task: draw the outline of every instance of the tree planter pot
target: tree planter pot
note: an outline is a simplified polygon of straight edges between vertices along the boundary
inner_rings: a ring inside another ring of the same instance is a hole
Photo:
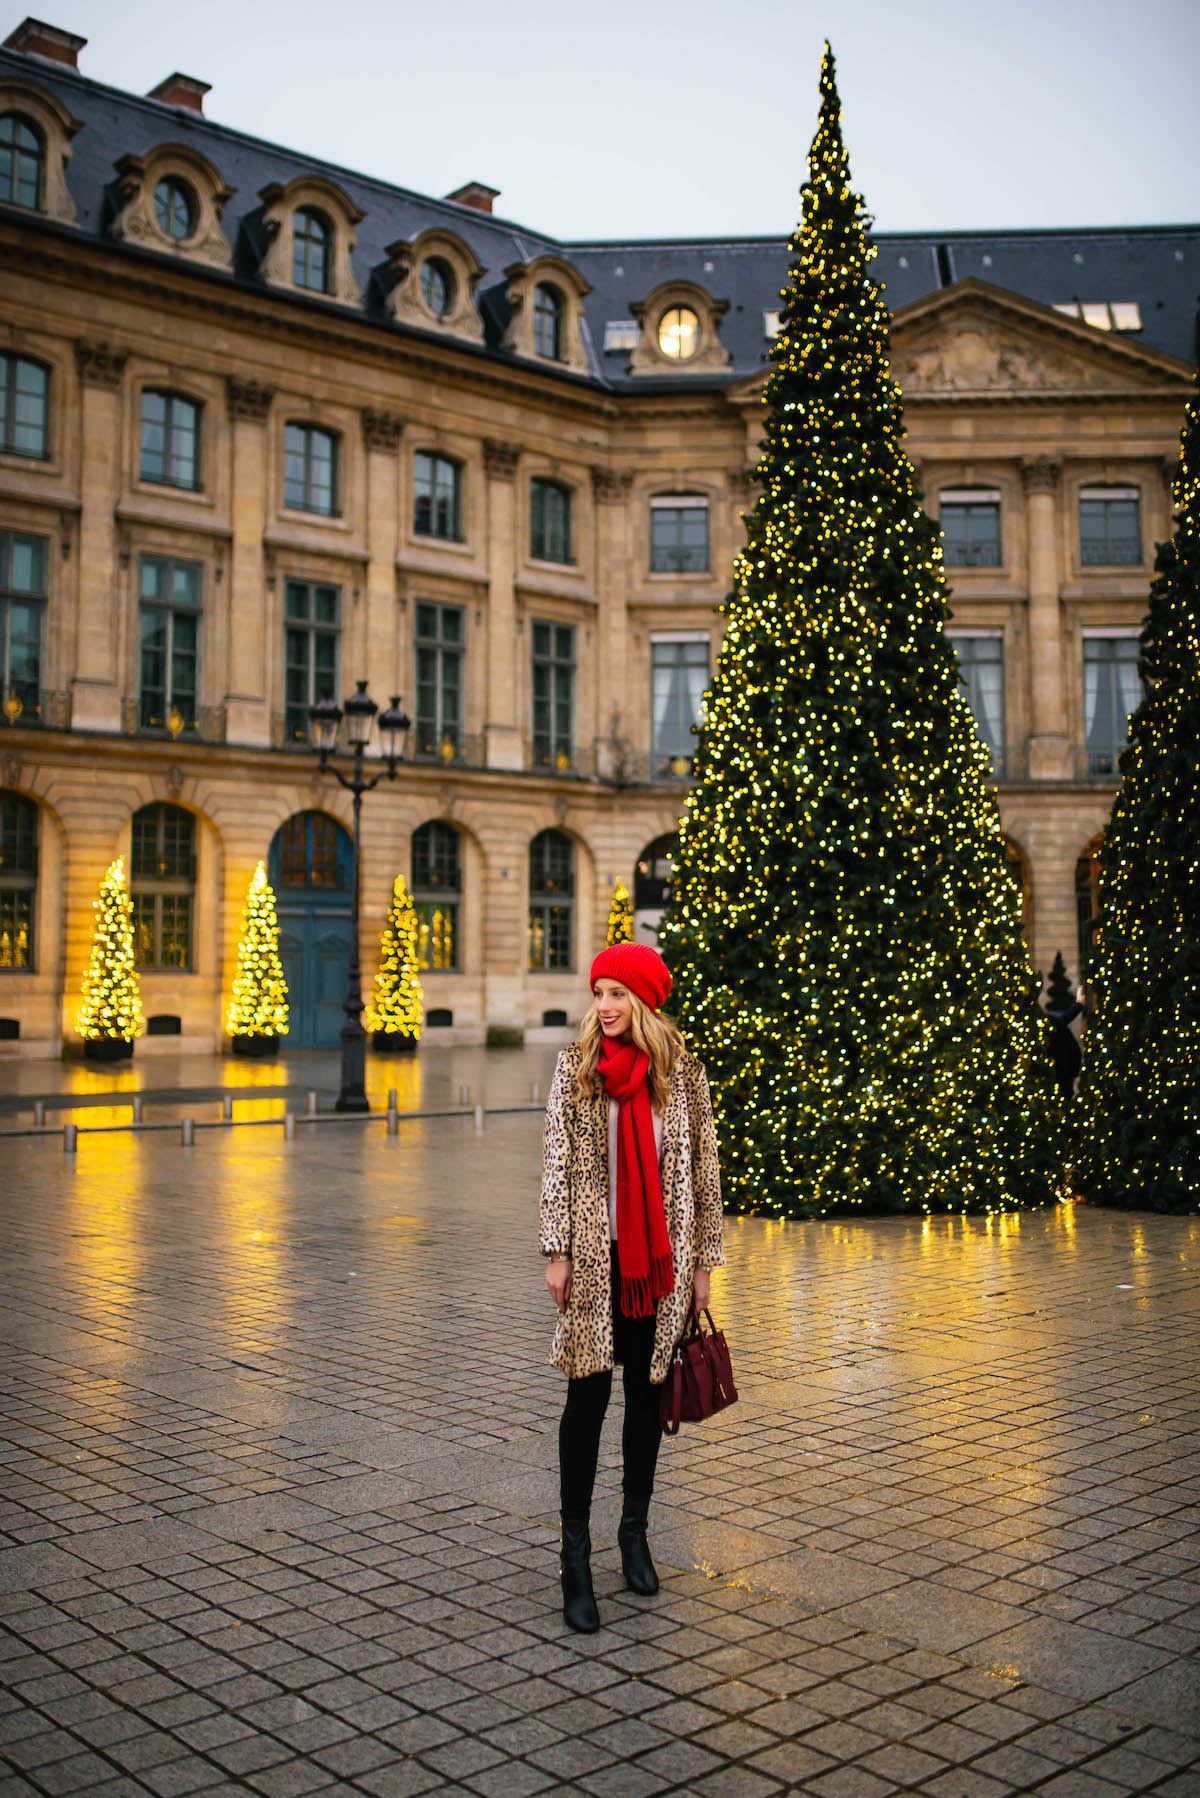
[[[277,1035],[235,1035],[230,1038],[232,1050],[235,1055],[246,1057],[263,1057],[275,1054],[278,1049],[279,1039]]]
[[[134,1041],[117,1038],[101,1038],[97,1039],[85,1039],[83,1045],[85,1059],[98,1062],[114,1062],[130,1059],[133,1054]]]
[[[397,1033],[375,1032],[372,1035],[372,1046],[375,1053],[384,1054],[403,1054],[414,1053],[417,1048],[417,1039],[409,1036],[403,1036]]]

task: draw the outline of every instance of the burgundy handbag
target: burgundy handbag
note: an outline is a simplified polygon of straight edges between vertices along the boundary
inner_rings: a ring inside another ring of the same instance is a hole
[[[674,1437],[678,1432],[681,1421],[696,1422],[706,1418],[736,1401],[738,1394],[734,1383],[729,1352],[724,1334],[715,1327],[710,1312],[705,1308],[704,1315],[710,1327],[711,1334],[705,1334],[694,1311],[690,1315],[689,1325],[674,1351],[660,1399],[660,1419],[664,1433]]]

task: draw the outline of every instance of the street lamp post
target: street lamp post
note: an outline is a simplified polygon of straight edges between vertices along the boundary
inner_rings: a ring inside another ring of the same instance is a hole
[[[361,679],[342,709],[332,698],[321,699],[309,708],[312,744],[319,756],[321,772],[331,772],[353,796],[353,884],[351,949],[344,1009],[347,1020],[341,1031],[341,1085],[335,1108],[339,1112],[366,1113],[370,1108],[365,1089],[366,1036],[361,1019],[363,1006],[359,952],[360,899],[360,837],[362,794],[373,789],[385,774],[394,780],[411,723],[396,695],[378,720],[385,767],[368,779],[363,772],[365,752],[378,706],[367,694],[367,682]],[[346,721],[349,746],[353,755],[353,771],[349,776],[331,761],[343,716]]]

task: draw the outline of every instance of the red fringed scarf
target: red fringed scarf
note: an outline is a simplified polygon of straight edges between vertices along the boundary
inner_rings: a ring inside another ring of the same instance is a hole
[[[603,1040],[598,1068],[609,1098],[618,1104],[617,1224],[622,1313],[628,1318],[653,1316],[655,1300],[675,1290],[671,1245],[667,1231],[648,1083],[649,1057],[633,1044]]]

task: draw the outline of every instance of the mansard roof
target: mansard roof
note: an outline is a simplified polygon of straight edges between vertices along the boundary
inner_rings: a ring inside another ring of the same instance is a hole
[[[233,193],[221,221],[235,252],[232,272],[199,276],[261,288],[252,247],[262,189],[311,175],[333,181],[363,213],[352,258],[366,317],[388,331],[418,329],[391,319],[385,306],[389,248],[436,226],[456,233],[485,270],[477,294],[488,354],[509,361],[513,353],[502,347],[508,316],[506,268],[548,255],[570,261],[591,289],[583,305],[592,382],[625,392],[725,387],[762,369],[767,343],[764,315],[776,311],[788,268],[787,236],[645,241],[561,240],[455,201],[434,198],[271,144],[182,108],[120,91],[37,57],[0,49],[0,79],[28,82],[58,97],[79,123],[68,176],[82,235],[108,240],[119,159],[172,140],[209,158]],[[1142,327],[1120,338],[1194,363],[1197,358],[1200,224],[1068,230],[876,234],[878,273],[894,313],[969,278],[1053,307],[1071,302],[1136,302]],[[605,325],[634,320],[633,308],[664,283],[694,282],[725,307],[718,334],[731,359],[728,369],[631,376],[628,350],[604,351]],[[318,308],[329,303],[315,294],[302,300]]]

